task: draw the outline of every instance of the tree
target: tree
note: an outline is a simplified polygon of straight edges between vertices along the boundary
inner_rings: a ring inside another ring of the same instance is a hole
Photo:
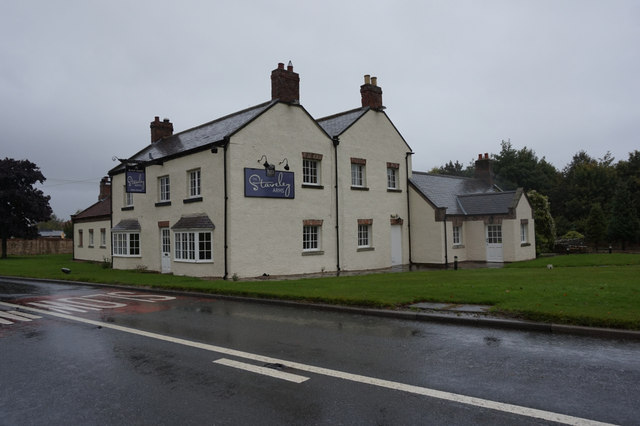
[[[6,158],[0,161],[0,237],[2,241],[2,258],[7,258],[7,239],[11,237],[24,237],[28,238],[37,236],[36,224],[41,221],[49,220],[52,213],[49,203],[50,197],[44,195],[42,191],[33,187],[37,182],[43,183],[45,178],[36,165],[28,160],[17,160]]]
[[[594,203],[591,208],[587,221],[586,228],[586,239],[594,244],[596,253],[598,249],[598,244],[604,241],[607,235],[607,221],[603,209],[599,203]]]
[[[551,213],[550,204],[547,197],[534,190],[532,190],[527,193],[527,197],[532,206],[535,224],[536,246],[536,253],[538,254],[552,251],[555,243],[555,224]]]
[[[473,177],[475,167],[473,163],[465,168],[463,165],[456,160],[456,162],[449,161],[448,163],[443,166],[432,169],[431,172],[437,174],[456,176],[467,177]]]
[[[559,173],[554,166],[547,162],[545,158],[539,159],[534,151],[525,147],[519,150],[514,149],[511,142],[502,140],[501,145],[501,150],[499,154],[494,156],[495,161],[493,167],[495,173],[499,184],[504,189],[514,189],[518,187],[523,187],[525,191],[533,190],[545,194],[549,194],[552,189],[557,185]]]
[[[621,184],[616,191],[614,197],[612,205],[612,212],[609,223],[609,235],[612,240],[621,242],[623,250],[626,248],[626,243],[631,242],[636,242],[640,234],[640,220],[638,217],[638,211],[632,198],[627,184]]]

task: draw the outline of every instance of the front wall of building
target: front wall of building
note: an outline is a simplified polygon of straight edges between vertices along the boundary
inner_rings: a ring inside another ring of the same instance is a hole
[[[106,261],[110,261],[111,257],[111,233],[110,235],[111,224],[109,220],[99,220],[88,222],[78,222],[74,223],[74,259],[94,261],[99,262]],[[104,245],[101,239],[101,234],[104,230]],[[93,232],[93,242],[91,242],[91,235]]]
[[[409,264],[408,212],[407,207],[407,167],[405,159],[410,150],[384,113],[370,110],[341,135],[338,150],[340,219],[341,253],[341,269],[346,270],[362,270],[391,267],[391,248],[392,218],[396,224],[402,221],[401,230],[402,264]],[[365,169],[365,190],[351,188],[351,174],[352,158],[366,160]],[[358,246],[358,220],[371,220],[371,247],[363,248]],[[387,187],[387,162],[399,165],[397,171],[398,191],[389,191]],[[411,156],[408,160],[408,170],[411,171]]]
[[[516,219],[505,220],[503,223],[503,232],[507,230],[509,237],[509,250],[506,245],[505,243],[504,260],[510,262],[533,259],[536,257],[535,248],[535,232],[533,215],[532,209],[527,198],[523,195],[520,199],[516,208]],[[527,242],[523,244],[521,241],[520,226],[522,220],[527,220]]]
[[[444,263],[444,231],[443,222],[435,221],[435,210],[414,188],[410,188],[411,228],[412,262],[420,264],[440,264]]]
[[[229,153],[229,275],[243,277],[298,274],[335,271],[337,263],[335,228],[335,209],[333,155],[333,145],[329,138],[306,113],[301,107],[278,103],[231,138]],[[278,164],[286,158],[295,182],[293,199],[277,198],[245,197],[244,168],[263,169],[264,156],[279,171],[284,171],[284,164]],[[302,174],[303,152],[323,155],[320,164],[320,185],[313,187],[304,187]],[[321,221],[319,250],[303,252],[303,224],[305,220]]]
[[[171,232],[171,272],[177,275],[206,276],[222,276],[224,272],[224,251],[223,232],[224,225],[223,206],[223,178],[222,155],[223,150],[219,149],[215,154],[208,150],[167,161],[160,165],[151,165],[146,168],[146,194],[133,194],[133,210],[124,206],[124,173],[114,175],[112,179],[113,219],[113,227],[124,219],[137,219],[141,225],[140,238],[141,256],[124,257],[120,256],[113,256],[113,268],[126,269],[144,268],[154,271],[161,271],[160,225],[168,225],[170,229],[183,215],[198,214],[206,214],[216,226],[213,232],[213,261],[198,263],[175,261],[174,256],[175,242],[173,229]],[[201,169],[201,195],[202,201],[188,202],[188,172],[194,169]],[[156,205],[159,201],[159,180],[160,176],[170,176],[170,205]]]

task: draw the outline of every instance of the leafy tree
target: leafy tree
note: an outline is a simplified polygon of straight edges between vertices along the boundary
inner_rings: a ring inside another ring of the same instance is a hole
[[[539,159],[534,151],[525,147],[517,151],[512,145],[510,141],[501,141],[501,150],[499,154],[494,156],[495,161],[493,165],[493,168],[500,186],[506,189],[514,189],[518,187],[523,187],[525,191],[534,190],[544,194],[549,194],[558,182],[559,174],[553,165],[547,162],[545,158]]]
[[[607,220],[603,210],[600,204],[594,203],[591,208],[586,225],[586,240],[594,244],[597,253],[599,243],[605,241],[607,234]]]
[[[612,240],[621,242],[623,250],[626,248],[626,243],[631,242],[636,242],[640,234],[640,220],[638,217],[638,211],[632,198],[627,184],[621,184],[615,192],[609,224],[609,235]]]
[[[44,221],[37,224],[38,230],[63,230],[65,222],[60,219],[53,213],[48,221]]]
[[[533,213],[535,224],[536,246],[536,253],[538,254],[552,251],[555,243],[555,224],[551,213],[550,204],[547,197],[534,190],[532,190],[527,193],[527,197],[533,209]]]
[[[37,182],[43,183],[45,178],[36,165],[28,160],[17,160],[6,158],[0,161],[0,237],[2,241],[2,258],[7,258],[7,239],[11,237],[35,237],[37,233],[36,223],[49,220],[52,212],[49,203],[50,197],[44,195],[42,191],[33,187]]]
[[[473,177],[475,168],[473,163],[465,168],[463,165],[456,160],[456,162],[449,161],[448,163],[443,166],[432,169],[432,173],[455,176],[468,177]]]
[[[561,181],[551,194],[554,217],[558,218],[558,223],[566,224],[567,228],[561,228],[558,232],[563,233],[571,229],[576,230],[584,234],[586,230],[588,217],[592,204],[599,203],[605,212],[610,211],[612,193],[611,189],[616,187],[617,179],[615,167],[611,164],[614,159],[608,152],[603,159],[595,159],[591,157],[583,150],[574,155],[571,163],[566,166],[562,173]]]

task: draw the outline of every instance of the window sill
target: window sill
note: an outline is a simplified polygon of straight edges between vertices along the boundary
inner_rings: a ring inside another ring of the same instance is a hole
[[[455,245],[454,244],[452,248],[455,249],[461,249],[465,248],[465,245],[459,244]]]
[[[173,259],[174,262],[178,263],[182,263],[201,264],[212,264],[215,262],[212,260],[187,260],[177,259]]]
[[[373,251],[376,249],[373,247],[358,247],[357,250],[357,252],[364,252],[369,251]]]
[[[402,189],[394,188],[387,188],[387,192],[389,192],[402,193]]]
[[[113,254],[112,257],[123,258],[140,258],[143,256],[139,255],[129,255]]]
[[[89,245],[88,248],[94,248],[94,245]]]
[[[322,185],[306,183],[303,183],[302,186],[302,188],[316,189],[324,189],[324,186]]]
[[[310,250],[308,251],[304,251],[300,254],[303,256],[309,256],[320,255],[324,255],[324,251],[322,250]]]
[[[161,202],[157,202],[155,203],[155,207],[169,206],[171,205],[171,201],[163,201]]]
[[[193,198],[188,198],[183,200],[183,203],[186,204],[190,203],[201,202],[203,201],[203,197],[191,197]]]
[[[521,247],[526,247],[531,246],[531,243],[521,243]]]
[[[134,206],[125,206],[127,207],[123,207],[122,206],[121,211],[130,211],[134,210]]]
[[[368,191],[369,191],[369,189],[368,187],[360,186],[353,186],[352,184],[351,189],[351,190]]]
[[[100,245],[99,248],[104,249],[108,248],[105,246],[107,245]]]

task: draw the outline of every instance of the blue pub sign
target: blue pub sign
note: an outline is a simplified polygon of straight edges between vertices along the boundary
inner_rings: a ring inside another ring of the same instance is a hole
[[[126,180],[126,193],[146,193],[146,184],[145,169],[138,167],[127,167],[125,172]]]
[[[274,176],[267,176],[266,169],[260,169],[244,168],[245,180],[245,197],[252,197],[282,198],[291,199],[295,198],[294,172],[276,171]]]

